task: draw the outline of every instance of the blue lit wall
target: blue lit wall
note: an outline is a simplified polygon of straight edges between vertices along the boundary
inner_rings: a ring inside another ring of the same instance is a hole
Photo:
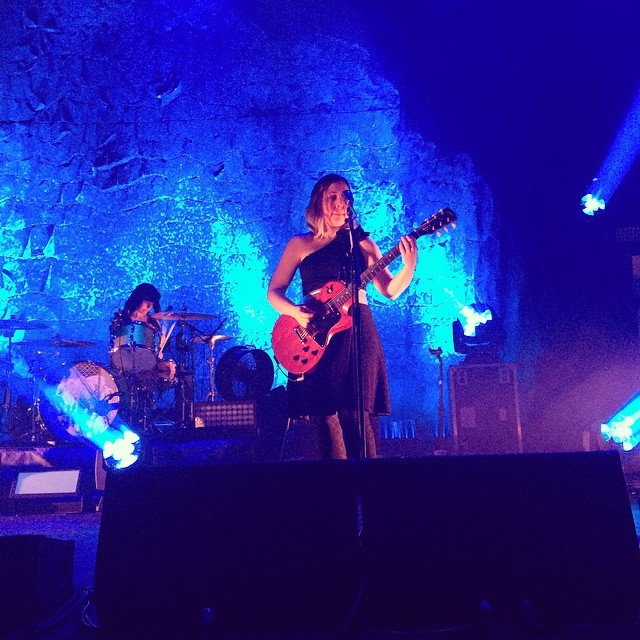
[[[399,301],[389,302],[370,292],[388,361],[395,418],[418,418],[429,430],[435,426],[437,410],[437,364],[427,349],[442,346],[447,358],[452,352],[451,324],[461,305],[480,299],[501,309],[501,293],[497,288],[499,248],[495,233],[491,193],[467,156],[448,157],[404,124],[400,96],[380,72],[373,51],[320,25],[310,32],[303,12],[295,13],[287,29],[256,21],[229,2],[214,0],[127,2],[120,0],[46,0],[38,4],[12,3],[3,9],[3,48],[0,71],[0,259],[2,263],[0,319],[15,315],[48,323],[51,329],[16,334],[15,340],[47,339],[58,333],[64,338],[96,341],[98,346],[58,356],[61,360],[88,359],[107,364],[110,316],[139,282],[152,281],[162,293],[162,304],[227,318],[222,332],[235,337],[221,348],[246,343],[268,351],[275,314],[264,298],[268,279],[289,236],[305,230],[302,212],[314,181],[325,171],[343,172],[352,182],[361,222],[384,250],[444,205],[455,210],[461,222],[448,239],[423,238],[415,283]],[[13,350],[13,365],[19,373],[35,367],[18,347]],[[204,376],[204,353],[197,352],[199,376]],[[349,11],[343,10],[344,34],[349,33]],[[209,331],[219,323],[215,320],[198,326]],[[204,378],[196,392],[207,393]]]

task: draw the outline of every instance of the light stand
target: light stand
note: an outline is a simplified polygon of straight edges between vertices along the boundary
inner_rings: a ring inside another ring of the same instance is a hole
[[[429,353],[437,358],[438,362],[438,422],[436,444],[434,455],[446,455],[447,451],[445,445],[444,422],[445,409],[444,404],[444,382],[443,361],[442,357],[443,351],[441,347],[435,349],[429,348]]]

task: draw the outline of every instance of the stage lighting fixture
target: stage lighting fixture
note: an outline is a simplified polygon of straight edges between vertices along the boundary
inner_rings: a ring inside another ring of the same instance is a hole
[[[601,435],[605,441],[612,441],[620,446],[625,451],[631,451],[640,441],[640,391],[616,413],[606,422],[601,425]]]
[[[110,428],[107,431],[105,440],[102,447],[102,452],[105,463],[110,467],[117,469],[123,469],[128,467],[135,463],[139,458],[141,441],[139,436],[134,432],[123,425],[118,429]]]
[[[95,408],[106,404],[106,409],[111,406],[102,399],[96,398],[81,398],[82,402],[66,391],[58,394],[58,388],[48,385],[43,385],[42,391],[53,407],[68,417],[71,423],[80,436],[88,440],[102,451],[105,463],[111,468],[122,469],[130,466],[136,462],[140,456],[141,446],[140,436],[126,426],[123,422],[111,424],[108,418],[91,409],[91,400],[95,402]]]
[[[457,318],[453,324],[453,335],[454,351],[459,354],[486,359],[503,346],[504,338],[501,322],[491,307],[480,301],[461,307]]]
[[[583,213],[593,216],[596,212],[605,208],[605,203],[609,202],[612,196],[631,166],[640,151],[640,89],[636,95],[632,104],[610,147],[606,157],[592,182],[597,183],[597,190],[593,185],[589,188],[589,192],[581,199]]]
[[[595,194],[589,193],[582,197],[582,202],[584,206],[582,212],[588,215],[593,215],[599,210],[604,210],[606,205],[605,206],[605,201],[601,198],[599,198],[600,193],[599,191]]]

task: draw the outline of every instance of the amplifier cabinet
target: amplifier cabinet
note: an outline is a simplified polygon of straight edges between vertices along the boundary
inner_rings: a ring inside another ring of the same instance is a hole
[[[461,454],[499,454],[522,453],[522,433],[518,397],[516,365],[507,363],[492,364],[454,365],[449,368],[450,394],[455,452]]]

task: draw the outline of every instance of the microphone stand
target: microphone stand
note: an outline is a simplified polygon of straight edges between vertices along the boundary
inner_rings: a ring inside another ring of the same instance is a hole
[[[352,202],[352,198],[348,198],[348,226],[350,238],[350,271],[351,275],[350,286],[351,290],[352,333],[352,342],[351,346],[354,366],[354,385],[357,405],[357,423],[359,439],[359,459],[366,459],[367,452],[364,412],[362,357],[361,328],[361,313],[359,297],[359,292],[362,270],[361,257],[355,237],[355,229],[354,225],[355,213]]]

